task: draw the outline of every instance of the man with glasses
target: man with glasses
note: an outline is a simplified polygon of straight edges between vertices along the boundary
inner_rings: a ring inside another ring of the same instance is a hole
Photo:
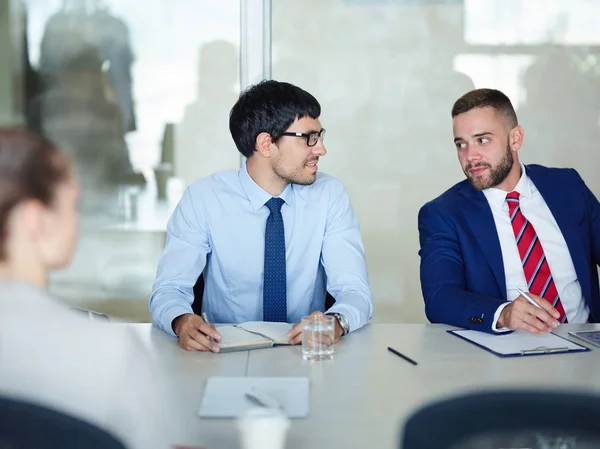
[[[341,182],[317,171],[319,158],[327,153],[323,143],[325,132],[320,123],[320,104],[312,95],[296,86],[271,80],[261,82],[242,93],[230,114],[230,132],[239,151],[247,160],[239,170],[216,173],[191,185],[184,194],[168,224],[166,246],[161,257],[150,303],[153,320],[165,332],[179,337],[179,345],[186,350],[219,351],[220,334],[208,323],[240,323],[248,321],[274,321],[295,323],[288,336],[292,345],[301,342],[300,318],[306,315],[327,313],[336,317],[335,340],[363,326],[372,316],[373,300],[367,274],[366,261],[358,223],[346,191]],[[205,283],[202,301],[203,318],[193,312],[194,286],[201,273]],[[328,291],[336,302],[325,311],[325,299]]]

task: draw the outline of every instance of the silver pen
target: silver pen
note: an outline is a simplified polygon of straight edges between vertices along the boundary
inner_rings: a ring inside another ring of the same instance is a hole
[[[245,393],[246,398],[247,398],[251,401],[257,405],[268,408],[281,409],[281,404],[274,398],[270,395],[256,387],[252,387],[250,390]]]
[[[207,317],[207,316],[206,312],[203,312],[202,315],[202,317],[206,324],[210,326],[211,323],[209,321]],[[211,337],[207,335],[207,337],[213,346],[215,345],[215,342],[212,337]]]
[[[522,290],[518,287],[515,289],[531,304],[539,308],[542,308],[530,295]]]

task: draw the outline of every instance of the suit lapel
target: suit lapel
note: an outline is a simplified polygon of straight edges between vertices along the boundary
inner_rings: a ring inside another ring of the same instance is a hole
[[[552,179],[547,176],[547,169],[541,169],[538,167],[526,167],[527,173],[530,178],[544,199],[551,213],[555,219],[568,247],[574,267],[585,297],[590,299],[591,291],[591,286],[588,269],[590,265],[581,235],[577,220],[580,217],[573,216],[573,211],[569,208],[570,203],[569,196],[572,192],[568,192],[558,189],[552,183]]]
[[[503,299],[506,299],[506,282],[501,249],[491,209],[483,193],[475,189],[469,184],[465,183],[459,193],[467,200],[462,202],[462,210],[465,220],[474,236],[494,275]]]

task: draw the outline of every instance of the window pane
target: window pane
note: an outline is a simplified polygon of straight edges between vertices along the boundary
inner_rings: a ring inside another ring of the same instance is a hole
[[[51,290],[68,301],[100,310],[147,319],[147,304],[164,238],[166,223],[185,186],[215,171],[240,167],[240,157],[229,135],[228,114],[239,93],[239,0],[212,1],[203,0],[25,0],[14,7],[22,7],[22,36],[27,38],[27,44],[18,53],[23,55],[21,77],[23,118],[29,126],[48,135],[72,158],[82,188],[80,245],[70,268],[52,275]],[[17,49],[22,42],[18,35],[13,40]],[[15,25],[13,35],[21,33]]]
[[[600,1],[469,0],[459,1],[427,0],[386,1],[382,0],[340,0],[325,2],[317,0],[278,0],[273,2],[273,78],[297,84],[315,95],[323,107],[321,122],[328,131],[326,146],[328,152],[319,167],[344,181],[360,220],[375,299],[375,320],[424,321],[419,276],[417,215],[421,206],[464,178],[454,147],[450,111],[455,100],[472,88],[490,87],[504,90],[513,101],[525,130],[525,143],[519,154],[524,162],[577,168],[593,191],[600,195],[600,181],[596,173],[600,160],[595,147],[599,136],[600,97],[599,28],[595,23],[600,11]],[[305,21],[306,11],[318,12]]]

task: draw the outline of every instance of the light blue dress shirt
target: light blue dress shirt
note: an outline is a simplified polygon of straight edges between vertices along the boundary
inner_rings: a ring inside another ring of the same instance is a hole
[[[200,273],[204,271],[205,287],[202,306],[210,321],[216,323],[239,323],[247,321],[261,321],[263,316],[263,276],[265,229],[269,210],[265,204],[272,196],[257,185],[249,175],[245,165],[240,170],[220,172],[197,182],[188,187],[168,223],[165,247],[160,259],[150,302],[152,320],[162,329],[173,336],[172,321],[181,314],[192,313],[193,287]],[[318,172],[316,181],[310,185],[289,184],[279,196],[286,202],[282,207],[286,248],[288,321],[294,322],[317,310],[323,311],[326,288],[337,301],[328,312],[338,312],[347,317],[351,332],[366,324],[373,312],[373,298],[368,279],[365,255],[358,222],[345,189],[340,180]]]

